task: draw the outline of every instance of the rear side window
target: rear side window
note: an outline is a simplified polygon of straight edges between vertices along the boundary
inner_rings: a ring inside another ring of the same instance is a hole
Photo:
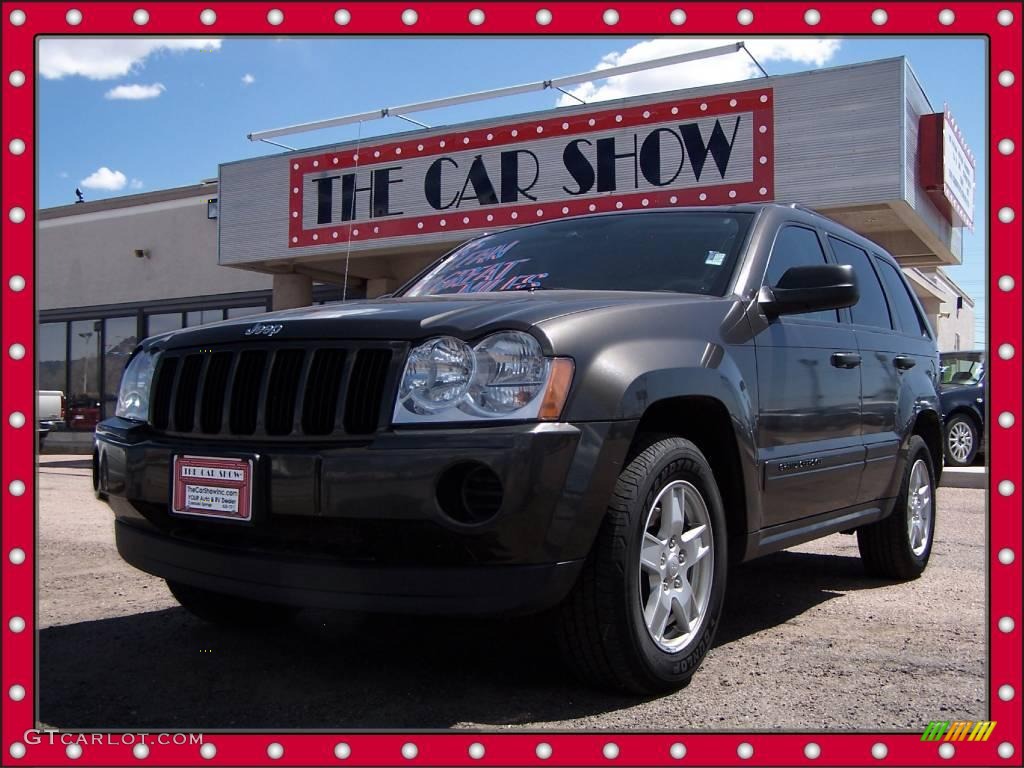
[[[813,230],[798,226],[786,226],[779,233],[773,246],[764,282],[769,286],[775,286],[789,267],[799,266],[821,265],[826,263],[826,258],[817,235]],[[838,314],[835,309],[814,312],[802,313],[792,317],[831,322],[838,322]]]
[[[838,264],[852,266],[857,278],[860,297],[858,301],[851,309],[853,323],[890,329],[892,325],[886,300],[882,287],[865,251],[844,241],[829,236],[829,240]]]
[[[875,261],[889,296],[896,319],[903,333],[914,336],[930,336],[928,328],[919,314],[909,293],[909,289],[905,281],[894,266],[887,261],[876,257]]]

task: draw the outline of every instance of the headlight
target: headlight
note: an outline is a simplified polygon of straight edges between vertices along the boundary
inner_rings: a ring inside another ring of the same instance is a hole
[[[442,337],[431,340],[412,350],[406,364],[394,413],[394,424],[407,423],[477,421],[491,419],[514,420],[556,420],[561,414],[573,373],[573,361],[569,358],[545,358],[537,340],[525,332],[510,331],[497,333],[487,337],[474,347],[452,337]]]
[[[122,376],[117,405],[115,413],[119,417],[142,421],[147,421],[149,413],[149,396],[155,368],[156,355],[140,350],[129,362]]]

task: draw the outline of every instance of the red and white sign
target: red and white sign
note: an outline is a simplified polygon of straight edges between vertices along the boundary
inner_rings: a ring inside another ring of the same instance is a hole
[[[247,521],[251,520],[252,504],[252,473],[253,463],[251,459],[229,459],[189,456],[175,456],[173,470],[172,513],[177,514]]]
[[[623,209],[724,204],[774,198],[773,90],[763,88],[700,98],[671,100],[561,115],[557,110],[533,119],[481,127],[354,148],[350,146],[291,160],[288,247],[330,246],[404,236],[522,224],[557,217]]]
[[[921,182],[933,201],[954,226],[964,226],[973,230],[974,198],[976,182],[975,178],[975,159],[947,106],[943,113],[924,115],[920,118],[919,158]]]

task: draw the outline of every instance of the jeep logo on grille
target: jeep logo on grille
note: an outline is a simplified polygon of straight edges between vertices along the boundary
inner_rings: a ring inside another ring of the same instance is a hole
[[[268,324],[258,323],[245,330],[244,336],[266,336],[271,337],[280,332],[283,328],[283,324]]]

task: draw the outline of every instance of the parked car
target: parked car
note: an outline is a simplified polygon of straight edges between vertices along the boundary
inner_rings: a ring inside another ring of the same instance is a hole
[[[101,402],[87,396],[80,396],[72,399],[68,409],[67,425],[69,429],[77,431],[93,431],[99,422],[101,414]]]
[[[165,579],[181,605],[212,622],[278,622],[302,605],[419,613],[521,614],[551,609],[568,666],[598,685],[642,694],[686,685],[711,646],[722,615],[728,566],[833,533],[856,533],[866,571],[888,579],[915,579],[931,555],[943,442],[937,389],[938,354],[926,317],[893,258],[873,242],[814,212],[784,205],[741,205],[570,218],[482,236],[452,251],[389,298],[291,310],[163,334],[140,344],[124,372],[116,415],[97,427],[96,484],[113,506],[117,549],[128,563]]]
[[[945,433],[944,449],[946,464],[954,466],[970,466],[983,451],[985,419],[985,356],[983,351],[959,351],[940,354],[940,395]]]
[[[45,390],[47,391],[37,391],[37,428],[38,442],[40,449],[50,432],[64,428],[65,420],[65,397],[62,391]]]

